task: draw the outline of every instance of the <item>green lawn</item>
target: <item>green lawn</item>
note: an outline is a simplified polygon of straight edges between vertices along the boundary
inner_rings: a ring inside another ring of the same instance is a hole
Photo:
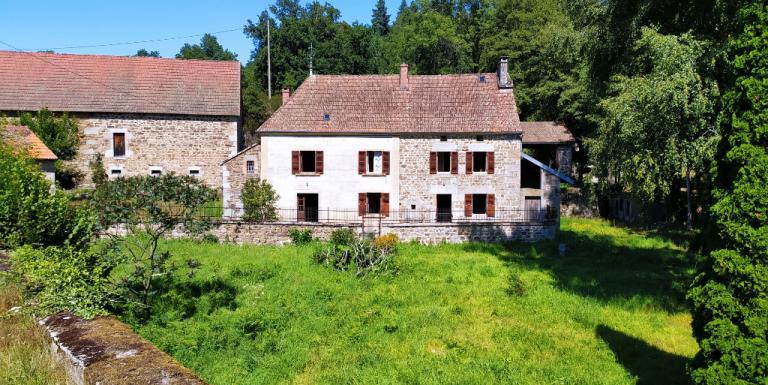
[[[214,385],[247,384],[661,384],[686,383],[685,365],[697,350],[683,296],[692,269],[684,248],[663,236],[637,233],[596,220],[564,219],[559,241],[503,246],[480,244],[425,246],[401,245],[397,260],[401,270],[396,276],[359,278],[312,263],[312,247],[280,247],[203,244],[187,241],[168,241],[165,245],[181,260],[194,258],[203,264],[193,279],[182,279],[160,302],[148,324],[134,326],[143,335]],[[566,242],[569,250],[565,257],[558,256],[557,244]]]

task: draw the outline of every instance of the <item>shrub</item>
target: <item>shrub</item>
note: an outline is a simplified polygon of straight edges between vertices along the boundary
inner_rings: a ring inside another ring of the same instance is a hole
[[[77,248],[84,247],[90,241],[93,231],[95,218],[91,210],[72,207],[69,196],[60,191],[51,193],[50,184],[45,178],[37,165],[24,154],[0,143],[0,216],[0,248],[13,248],[24,245],[30,245],[41,247],[65,244]]]
[[[328,266],[340,271],[354,270],[357,277],[373,274],[383,275],[395,273],[397,270],[391,250],[379,248],[368,240],[356,238],[348,247],[341,246],[334,244],[328,244],[317,249],[313,255],[315,262],[324,265]]]
[[[307,229],[291,228],[289,231],[289,236],[293,244],[298,245],[303,245],[312,242],[313,238],[311,229]]]
[[[213,234],[207,233],[202,236],[201,241],[204,243],[213,244],[217,244],[220,242],[219,241],[218,237]]]
[[[357,236],[353,230],[349,228],[342,228],[332,231],[330,238],[330,243],[339,246],[351,246],[357,238]]]
[[[104,165],[101,154],[97,153],[93,161],[90,162],[89,165],[91,172],[91,177],[93,184],[97,187],[102,185],[107,182],[108,178]]]
[[[25,246],[16,250],[12,256],[13,271],[20,274],[25,291],[37,309],[45,314],[68,311],[85,318],[91,318],[97,315],[104,314],[113,295],[112,287],[108,278],[111,271],[116,265],[116,260],[106,251],[97,251],[79,250],[67,246],[36,249],[29,246]]]
[[[279,197],[271,185],[266,180],[251,178],[246,181],[241,194],[241,198],[243,203],[244,213],[243,219],[247,220],[263,222],[264,221],[272,221],[277,220],[278,216],[276,204]]]
[[[389,233],[384,235],[377,237],[373,240],[373,245],[378,248],[387,252],[392,253],[396,251],[397,246],[399,243],[399,237],[393,233]]]

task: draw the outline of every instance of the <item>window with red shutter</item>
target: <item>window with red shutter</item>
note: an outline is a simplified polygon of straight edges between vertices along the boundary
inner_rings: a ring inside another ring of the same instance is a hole
[[[300,152],[298,151],[292,151],[292,175],[296,175],[300,173]]]
[[[494,152],[488,152],[487,155],[487,173],[490,174],[494,174],[495,170],[495,159]]]
[[[363,216],[366,214],[367,202],[367,194],[365,193],[359,193],[358,196],[358,215]]]
[[[366,172],[366,156],[367,152],[365,151],[359,151],[358,154],[358,174],[363,176]]]
[[[318,174],[323,174],[324,166],[324,160],[323,151],[316,151],[315,154],[315,173]]]
[[[473,168],[473,157],[472,152],[466,152],[466,158],[465,156],[466,162],[466,167],[465,169],[467,175],[472,174]]]
[[[458,174],[458,153],[456,152],[451,152],[450,155],[450,170],[451,174]]]
[[[382,193],[381,195],[381,199],[380,212],[382,216],[387,217],[389,216],[389,193]]]
[[[389,175],[390,173],[390,152],[386,151],[384,151],[382,157],[382,171],[384,175]]]
[[[486,213],[488,217],[494,217],[495,215],[495,195],[493,194],[488,194],[487,197],[487,211]]]
[[[435,152],[430,152],[429,163],[429,173],[432,174],[436,174],[437,172],[437,153]]]
[[[472,194],[465,194],[464,205],[464,211],[465,217],[471,217],[472,215],[472,204],[473,199]]]

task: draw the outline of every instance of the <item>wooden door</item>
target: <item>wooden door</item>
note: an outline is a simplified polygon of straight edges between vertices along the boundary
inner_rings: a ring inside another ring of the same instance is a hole
[[[530,197],[525,197],[524,210],[524,217],[526,221],[536,221],[541,220],[541,197],[532,197],[528,196]]]

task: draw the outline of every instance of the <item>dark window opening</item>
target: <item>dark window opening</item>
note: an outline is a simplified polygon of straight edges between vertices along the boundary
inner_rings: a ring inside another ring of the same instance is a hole
[[[437,172],[451,172],[451,152],[437,152]]]
[[[440,141],[444,142],[447,141],[447,136],[440,136]]]
[[[479,78],[480,83],[484,83],[486,82],[486,78],[485,75],[480,75]]]
[[[532,163],[526,160],[521,159],[521,187],[526,188],[541,189],[541,172],[539,167]]]
[[[198,169],[190,169],[189,171],[189,175],[192,176],[199,176],[200,174],[200,170]]]
[[[415,210],[416,209],[416,205],[414,204],[411,205],[411,210]]]
[[[473,172],[486,172],[487,170],[486,166],[487,160],[487,152],[472,152],[473,159],[472,160]]]
[[[110,173],[114,176],[120,176],[122,174],[122,170],[118,169],[111,169]]]
[[[150,175],[153,176],[160,176],[162,175],[162,171],[159,169],[151,169],[150,171]]]
[[[484,136],[480,135],[476,137],[477,141],[484,141]]]
[[[125,156],[125,133],[113,133],[113,156],[117,157],[121,156]]]
[[[330,121],[331,118],[330,114],[326,113],[325,113],[323,117],[324,121]]]
[[[319,220],[318,209],[318,194],[297,194],[297,221],[304,222],[316,222]]]
[[[436,213],[436,220],[439,222],[451,222],[452,218],[452,200],[450,194],[438,194],[436,197],[437,202]]]
[[[487,194],[472,194],[472,214],[487,214]]]
[[[312,173],[316,172],[316,158],[315,151],[300,151],[300,172],[307,173]]]
[[[366,212],[369,214],[381,214],[381,193],[367,193],[366,200],[367,201],[366,208]]]
[[[247,160],[249,161],[246,161],[246,170],[247,174],[251,175],[255,173],[255,161],[251,160]]]

